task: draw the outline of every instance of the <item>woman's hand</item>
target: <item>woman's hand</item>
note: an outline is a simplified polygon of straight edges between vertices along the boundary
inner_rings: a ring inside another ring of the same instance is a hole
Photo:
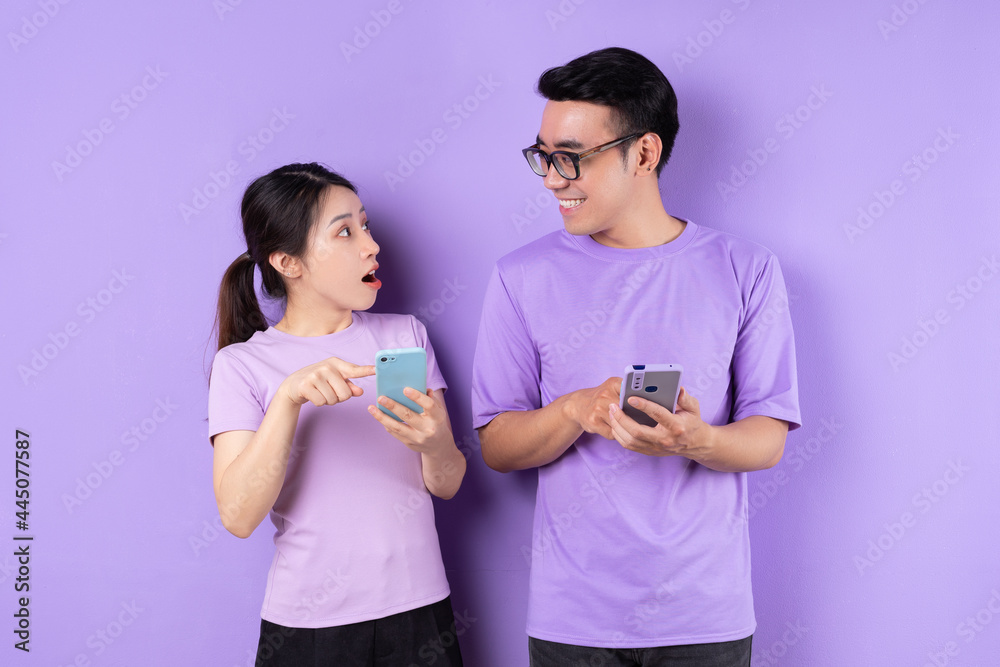
[[[407,386],[404,390],[405,396],[423,408],[423,413],[418,413],[386,396],[378,396],[378,403],[391,411],[405,421],[399,422],[372,405],[368,409],[375,419],[391,434],[412,450],[420,454],[422,474],[425,486],[430,493],[442,499],[449,499],[457,492],[466,471],[466,460],[455,444],[450,421],[444,401],[442,390],[430,390],[425,394]]]
[[[361,395],[364,391],[350,380],[352,379],[375,375],[375,365],[360,366],[335,357],[331,357],[293,373],[282,382],[278,395],[283,395],[295,405],[300,405],[311,401],[315,406],[333,405]]]
[[[446,409],[434,396],[431,390],[424,394],[410,387],[405,387],[403,391],[404,395],[422,407],[424,412],[418,413],[386,396],[378,396],[378,403],[392,412],[404,421],[397,421],[374,406],[369,406],[369,411],[385,428],[388,432],[414,451],[423,454],[434,454],[456,447]]]

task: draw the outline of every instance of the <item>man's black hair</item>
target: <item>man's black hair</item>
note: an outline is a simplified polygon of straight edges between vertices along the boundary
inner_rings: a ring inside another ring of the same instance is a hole
[[[546,70],[538,79],[537,92],[550,101],[581,101],[610,107],[619,137],[637,133],[654,132],[660,137],[663,148],[656,170],[658,176],[670,156],[679,127],[676,95],[668,80],[656,65],[640,54],[625,48],[612,47],[595,51],[579,57],[564,65]],[[632,142],[622,143],[623,158]]]

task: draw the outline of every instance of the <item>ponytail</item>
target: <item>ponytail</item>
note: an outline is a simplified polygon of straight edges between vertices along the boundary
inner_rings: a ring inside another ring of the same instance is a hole
[[[248,254],[244,253],[234,260],[224,274],[219,292],[217,315],[217,324],[219,336],[218,345],[219,350],[231,344],[247,341],[257,331],[267,330],[267,323],[259,305],[254,286],[254,270],[255,264]]]

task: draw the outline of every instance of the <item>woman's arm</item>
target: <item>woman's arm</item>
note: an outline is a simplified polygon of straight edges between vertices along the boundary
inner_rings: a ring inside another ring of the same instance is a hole
[[[383,426],[388,432],[421,456],[422,475],[425,486],[430,493],[443,499],[450,499],[458,491],[466,471],[466,459],[456,446],[442,390],[430,390],[426,395],[410,387],[405,387],[404,394],[423,408],[423,413],[417,413],[385,396],[379,397],[379,403],[404,420],[399,422],[385,414],[374,406],[369,406],[369,411]]]
[[[360,366],[332,357],[295,372],[283,381],[268,407],[257,431],[240,430],[223,432],[214,436],[213,483],[223,525],[233,534],[242,538],[247,538],[265,518],[276,500],[283,484],[301,405],[308,401],[318,406],[335,404],[362,394],[362,390],[349,380],[374,374],[374,366]]]

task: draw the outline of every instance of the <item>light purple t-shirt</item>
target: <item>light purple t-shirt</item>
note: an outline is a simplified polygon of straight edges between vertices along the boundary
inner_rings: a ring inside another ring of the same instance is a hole
[[[420,456],[389,434],[366,410],[376,399],[375,377],[353,380],[365,393],[334,406],[317,407],[308,402],[302,406],[284,483],[270,515],[275,528],[275,554],[267,579],[261,618],[284,626],[310,628],[329,627],[379,618],[440,601],[449,595],[434,519],[433,504],[422,477]],[[293,372],[332,356],[360,365],[373,364],[379,349],[424,346],[428,359],[427,386],[431,389],[446,389],[423,325],[412,316],[354,312],[351,326],[339,332],[317,337],[299,337],[270,328],[254,334],[248,342],[230,345],[217,353],[213,366],[209,396],[209,436],[232,430],[256,431],[281,382]]]
[[[683,385],[700,403],[702,420],[717,426],[758,414],[787,421],[793,429],[800,423],[793,337],[785,288],[777,260],[768,250],[751,242],[688,222],[680,236],[668,244],[644,249],[615,249],[564,231],[554,232],[501,258],[487,288],[474,365],[472,404],[475,428],[485,425],[501,412],[537,409],[574,390],[596,386],[633,364],[681,364]],[[746,474],[716,472],[683,457],[652,457],[628,451],[612,440],[586,433],[557,460],[539,468],[532,544],[521,549],[531,564],[527,633],[539,639],[586,646],[646,647],[745,639],[755,628],[751,588]]]

